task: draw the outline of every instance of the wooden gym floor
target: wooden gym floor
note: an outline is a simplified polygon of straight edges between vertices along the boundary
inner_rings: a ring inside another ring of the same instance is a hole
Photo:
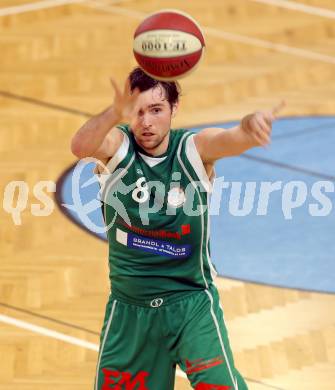
[[[11,216],[1,207],[0,246],[0,390],[61,390],[92,389],[100,331],[108,290],[107,245],[71,223],[57,207],[46,217],[32,216],[31,205],[38,202],[33,193],[34,185],[40,180],[55,181],[76,160],[69,150],[71,137],[89,115],[97,113],[111,103],[112,91],[108,80],[111,75],[121,81],[135,64],[131,52],[132,34],[137,24],[148,13],[161,8],[179,8],[193,15],[205,29],[207,44],[206,55],[197,72],[181,82],[184,94],[180,111],[174,123],[175,127],[237,119],[253,110],[270,108],[284,97],[287,102],[286,115],[335,114],[335,28],[334,17],[335,5],[333,0],[306,0],[292,3],[321,7],[330,11],[322,16],[306,10],[292,10],[251,0],[169,1],[144,0],[64,2],[56,6],[47,1],[48,7],[41,8],[38,1],[0,0],[0,121],[1,137],[0,188],[3,200],[5,188],[11,181],[25,181],[29,188],[27,207],[21,214],[21,224],[15,225]],[[236,364],[247,380],[251,390],[281,389],[290,390],[330,390],[335,388],[335,296],[266,286],[220,278],[218,282]],[[176,376],[176,390],[191,389],[183,377]],[[7,8],[29,4],[27,8]],[[288,46],[298,50],[289,51]]]

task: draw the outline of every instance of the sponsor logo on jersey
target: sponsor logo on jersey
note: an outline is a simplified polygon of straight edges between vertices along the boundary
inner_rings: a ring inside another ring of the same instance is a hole
[[[180,240],[182,238],[181,236],[190,234],[191,233],[191,229],[190,224],[182,225],[181,226],[181,233],[177,232],[173,232],[162,229],[163,230],[148,230],[131,225],[128,224],[120,218],[118,218],[117,221],[118,224],[123,226],[135,233],[142,235],[142,236],[158,238],[172,238]]]
[[[190,224],[185,224],[187,225],[182,225],[181,227],[182,235],[186,235],[191,233],[191,231]]]
[[[144,371],[139,371],[136,375],[132,376],[131,372],[122,372],[115,370],[105,368],[101,368],[104,376],[104,381],[102,385],[101,390],[129,390],[133,389],[142,390],[150,390],[146,385],[146,379],[149,375],[149,373]]]
[[[159,240],[153,238],[149,238],[137,235],[133,233],[128,233],[118,228],[116,230],[116,240],[121,244],[127,247],[132,249],[136,249],[161,256],[165,256],[173,258],[186,258],[190,256],[192,250],[190,244],[186,244],[180,245],[170,243],[165,241]]]

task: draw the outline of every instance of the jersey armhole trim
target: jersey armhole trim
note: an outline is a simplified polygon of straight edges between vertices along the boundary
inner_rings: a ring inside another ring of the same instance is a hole
[[[213,166],[213,172],[210,178],[208,176],[205,168],[199,153],[197,149],[195,144],[194,139],[195,134],[193,134],[186,139],[185,150],[187,158],[192,166],[198,177],[205,189],[208,193],[212,193],[213,189],[213,183],[216,176],[215,168]]]
[[[114,156],[109,159],[106,165],[106,167],[105,172],[100,172],[98,165],[99,167],[98,163],[94,169],[94,173],[98,175],[97,176],[99,179],[101,175],[113,173],[118,164],[125,158],[128,152],[129,148],[129,143],[130,145],[129,139],[126,133],[122,131],[123,137],[123,139],[121,144],[115,153]]]

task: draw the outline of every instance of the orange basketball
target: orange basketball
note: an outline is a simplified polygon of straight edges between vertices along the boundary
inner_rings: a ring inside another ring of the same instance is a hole
[[[133,49],[135,58],[141,68],[149,75],[157,79],[165,81],[169,81],[184,77],[192,72],[199,63],[203,55],[205,44],[204,38],[199,25],[193,18],[186,14],[177,10],[171,9],[156,12],[148,16],[137,28],[134,34],[134,44]]]

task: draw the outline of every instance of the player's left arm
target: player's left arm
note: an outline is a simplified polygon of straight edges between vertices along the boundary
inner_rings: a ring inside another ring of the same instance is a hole
[[[204,163],[212,163],[224,157],[235,156],[239,155],[252,147],[265,146],[269,144],[271,139],[272,124],[278,113],[284,106],[286,102],[282,102],[271,110],[267,111],[261,111],[250,114],[243,117],[239,125],[229,129],[217,128],[205,128],[194,136],[194,140],[198,151]]]

